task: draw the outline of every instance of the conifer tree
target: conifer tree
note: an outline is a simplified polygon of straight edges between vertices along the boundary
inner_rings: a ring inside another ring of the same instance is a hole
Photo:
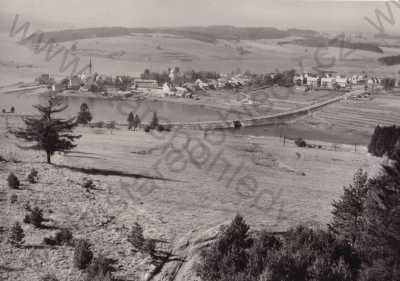
[[[158,127],[159,123],[158,117],[156,112],[153,112],[153,116],[150,124],[150,128],[152,129],[156,129]]]
[[[367,185],[368,178],[367,173],[360,169],[355,173],[353,180],[353,184],[351,184],[347,187],[344,187],[344,192],[339,201],[333,201],[333,221],[328,227],[336,234],[350,242],[354,246],[360,236],[363,229],[364,222],[363,218],[364,206],[368,190]]]
[[[16,222],[10,230],[9,239],[8,239],[11,244],[15,246],[18,246],[24,243],[24,240],[23,240],[25,236],[24,232],[19,222]]]
[[[85,125],[89,123],[92,119],[92,115],[87,104],[86,103],[82,103],[80,107],[80,111],[78,114],[77,121],[79,124],[83,124]]]
[[[134,113],[130,112],[127,120],[128,122],[128,130],[129,130],[133,129],[131,128],[134,127],[134,119],[135,119],[133,114]]]
[[[140,118],[137,113],[134,117],[134,121],[133,126],[135,131],[139,126],[140,126],[141,122]]]
[[[40,117],[32,117],[24,118],[25,128],[17,130],[14,134],[18,137],[27,141],[37,143],[34,147],[46,151],[47,163],[51,163],[51,156],[56,152],[64,152],[72,149],[76,146],[73,141],[81,136],[72,134],[73,129],[77,126],[77,122],[75,122],[75,118],[67,119],[63,119],[54,117],[54,114],[64,111],[67,107],[67,105],[63,105],[60,97],[50,96],[46,105],[33,105],[39,111]]]
[[[393,155],[394,163],[383,167],[384,169],[382,174],[374,178],[369,181],[368,194],[365,206],[365,217],[366,223],[363,238],[363,248],[367,257],[367,266],[364,272],[364,280],[400,280],[400,183],[400,151],[396,150]]]

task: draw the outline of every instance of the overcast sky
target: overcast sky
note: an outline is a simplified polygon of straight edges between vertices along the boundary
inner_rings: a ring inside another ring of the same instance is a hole
[[[289,0],[141,0],[52,0],[0,0],[0,10],[4,20],[5,15],[12,18],[15,14],[19,14],[23,20],[29,20],[34,27],[36,21],[38,25],[44,22],[63,23],[66,27],[113,26],[144,27],[149,26],[175,26],[216,25],[255,26],[272,26],[280,28],[306,28],[319,30],[350,31],[377,31],[363,18],[367,16],[376,22],[375,9],[379,8],[386,13],[386,7],[382,1],[367,1]],[[400,19],[400,9],[392,4],[392,8],[396,23],[393,27],[398,30]],[[390,26],[386,21],[385,25]]]

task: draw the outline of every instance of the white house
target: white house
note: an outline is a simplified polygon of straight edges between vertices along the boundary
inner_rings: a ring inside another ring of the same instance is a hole
[[[181,87],[175,87],[176,89],[176,96],[181,97],[185,97],[185,96],[188,92],[189,91],[185,88]]]
[[[197,79],[195,82],[195,83],[199,88],[203,90],[207,90],[208,88],[208,84],[204,82],[200,79]]]
[[[307,75],[307,85],[309,86],[316,87],[318,86],[318,82],[319,78],[320,77],[316,76]]]
[[[326,88],[332,89],[334,87],[335,79],[332,77],[322,77],[321,80],[321,87]]]
[[[336,76],[335,81],[336,85],[337,85],[342,88],[344,88],[348,86],[349,82],[347,78],[348,77]]]
[[[171,91],[171,89],[168,82],[165,82],[163,85],[162,90],[165,95],[170,95]]]

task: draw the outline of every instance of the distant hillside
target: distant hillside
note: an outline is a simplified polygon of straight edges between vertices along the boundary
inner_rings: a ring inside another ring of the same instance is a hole
[[[290,44],[298,45],[308,47],[335,47],[367,51],[378,53],[383,53],[383,51],[378,45],[373,43],[353,42],[347,41],[340,39],[334,38],[336,39],[331,39],[319,36],[317,37],[311,37],[281,42],[278,43],[279,45]]]
[[[231,40],[247,40],[270,39],[276,39],[283,38],[294,35],[295,36],[316,36],[317,32],[310,30],[292,29],[286,30],[281,30],[271,27],[245,27],[223,26],[210,26],[206,27],[191,27],[169,28],[136,28],[114,27],[84,28],[86,29],[72,29],[48,32],[42,34],[42,40],[47,40],[51,39],[57,42],[61,42],[100,37],[115,37],[129,35],[133,33],[167,33],[184,37],[190,39],[197,40],[209,43],[215,43],[218,39]],[[34,41],[39,39],[39,34],[33,34],[24,40]]]
[[[389,56],[378,58],[378,61],[383,64],[386,65],[396,65],[400,64],[400,55],[396,55],[394,56]]]

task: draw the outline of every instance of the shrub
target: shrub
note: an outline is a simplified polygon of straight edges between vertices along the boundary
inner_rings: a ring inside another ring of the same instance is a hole
[[[65,245],[72,245],[73,237],[72,233],[70,230],[66,229],[62,229],[56,233],[54,237],[45,237],[43,241],[46,244],[54,246],[55,245],[60,245],[58,246]]]
[[[58,281],[57,277],[53,274],[48,274],[44,275],[41,279],[41,281]]]
[[[91,250],[91,245],[88,241],[84,239],[81,239],[77,241],[75,248],[73,262],[75,267],[81,270],[86,269],[92,260],[93,256],[93,252]]]
[[[92,179],[84,178],[82,183],[82,187],[86,189],[95,189],[96,186],[95,185]]]
[[[12,194],[10,197],[10,203],[13,204],[17,202],[18,198],[19,197],[15,194]]]
[[[146,125],[144,128],[144,132],[150,132],[151,129],[149,125]]]
[[[155,240],[151,239],[145,239],[145,240],[142,247],[142,252],[149,255],[153,257],[155,253],[156,248],[156,244]]]
[[[307,144],[304,139],[300,138],[298,138],[293,142],[299,147],[306,147],[307,145]]]
[[[203,281],[221,280],[250,281],[256,280],[263,281],[334,281],[338,280],[345,281],[356,281],[361,265],[359,256],[347,241],[336,238],[333,233],[321,230],[314,230],[301,226],[290,230],[285,234],[279,236],[262,232],[258,236],[251,238],[247,235],[249,228],[241,217],[237,216],[232,223],[210,247],[202,252],[200,264],[197,268],[197,272]]]
[[[40,228],[41,227],[43,222],[44,222],[43,214],[43,210],[37,207],[33,208],[34,209],[29,210],[30,213],[26,215],[24,219],[24,223],[32,224],[34,226],[38,228]]]
[[[35,169],[31,169],[31,170],[27,178],[28,181],[33,184],[38,182],[38,173]]]
[[[11,244],[15,246],[19,246],[24,243],[24,236],[25,238],[24,232],[19,222],[16,222],[11,228],[8,240]]]
[[[90,123],[89,127],[90,126],[92,128],[103,128],[105,126],[105,122],[103,121],[98,121],[100,122]]]
[[[10,188],[14,189],[18,189],[20,187],[20,183],[18,178],[17,177],[14,173],[10,173],[7,179],[8,185]]]
[[[242,123],[238,120],[234,120],[236,121],[233,121],[233,125],[235,129],[240,129],[242,127]]]
[[[158,125],[157,127],[157,131],[159,132],[163,132],[165,129],[166,128],[162,125]]]
[[[90,264],[87,269],[87,273],[86,280],[84,281],[104,281],[113,280],[111,273],[115,271],[114,265],[116,261],[105,257],[101,255],[97,256],[99,257],[94,258]]]
[[[133,246],[137,251],[142,251],[145,240],[143,233],[143,229],[141,225],[136,222],[135,223],[132,228],[130,233],[128,236],[128,240]]]

